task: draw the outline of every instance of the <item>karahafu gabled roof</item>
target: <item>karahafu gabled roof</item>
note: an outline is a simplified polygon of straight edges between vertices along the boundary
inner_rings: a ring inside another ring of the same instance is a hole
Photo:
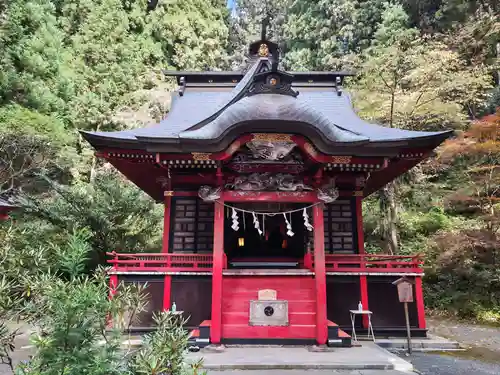
[[[312,72],[290,73],[278,70],[276,47],[271,43],[271,51],[266,51],[265,40],[250,47],[254,54],[252,62],[244,75],[231,72],[175,72],[167,73],[178,77],[180,88],[174,93],[170,111],[164,120],[145,128],[112,132],[82,132],[83,136],[96,148],[119,148],[144,150],[154,152],[221,152],[236,138],[244,133],[259,132],[293,133],[302,135],[310,139],[321,152],[331,154],[353,153],[353,146],[361,154],[380,154],[384,148],[390,156],[390,147],[436,147],[453,132],[421,132],[390,128],[370,123],[360,118],[355,112],[349,95],[342,91],[342,83],[348,72]]]

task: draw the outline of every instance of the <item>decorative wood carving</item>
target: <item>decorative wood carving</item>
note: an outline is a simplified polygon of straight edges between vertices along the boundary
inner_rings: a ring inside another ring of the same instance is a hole
[[[352,159],[352,156],[332,156],[330,162],[336,164],[350,164]]]
[[[280,80],[279,76],[274,76],[274,77],[270,75],[266,81],[258,81],[252,84],[248,91],[247,95],[250,96],[260,94],[273,94],[286,95],[296,97],[299,95],[299,92],[292,89],[291,82],[284,82]]]
[[[259,172],[266,173],[264,172],[272,173],[276,173],[280,171],[288,173],[297,174],[302,172],[306,169],[303,164],[294,164],[276,163],[272,164],[264,163],[231,163],[227,166],[235,171],[241,173],[254,173]]]
[[[310,143],[306,142],[303,145],[303,149],[310,155],[314,157],[316,157],[318,154],[316,150]]]
[[[204,185],[199,188],[198,196],[204,201],[211,202],[215,201],[221,197],[222,189],[221,187],[215,187],[215,188],[205,185]]]
[[[165,176],[161,176],[156,179],[157,184],[158,182],[162,188],[167,188],[169,183],[169,179]]]
[[[288,192],[277,192],[276,194],[278,198],[288,198],[292,197],[301,198],[306,196],[307,194],[306,192],[302,191],[290,191]]]
[[[257,141],[276,142],[293,142],[290,134],[270,133],[253,133],[252,136],[253,136],[252,141]]]
[[[230,194],[235,197],[258,197],[260,196],[260,192],[254,191],[231,191]]]
[[[338,189],[335,184],[335,178],[331,178],[329,182],[320,188],[318,188],[318,199],[326,203],[329,203],[333,202],[338,198],[340,194]]]
[[[355,186],[359,188],[364,187],[366,183],[366,177],[364,176],[360,176],[355,179]]]
[[[211,160],[210,157],[211,154],[209,153],[201,153],[193,152],[192,155],[193,160],[200,161],[204,161]]]
[[[241,142],[239,141],[234,141],[227,150],[226,153],[229,155],[231,155],[235,153],[241,146]]]
[[[250,191],[294,191],[313,190],[312,187],[308,186],[303,182],[296,179],[293,175],[280,173],[276,174],[266,173],[253,173],[248,176],[239,176],[235,178],[234,182],[230,184],[226,184],[226,188],[237,190]]]
[[[275,142],[267,141],[254,140],[246,144],[252,153],[254,158],[259,159],[263,159],[272,161],[276,161],[285,159],[290,153],[293,149],[296,146],[294,142],[282,141],[273,141]]]

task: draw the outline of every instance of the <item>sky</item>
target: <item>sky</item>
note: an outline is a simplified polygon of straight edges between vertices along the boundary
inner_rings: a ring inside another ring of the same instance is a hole
[[[234,5],[235,1],[236,0],[227,0],[227,4],[228,8],[231,8],[232,9]]]

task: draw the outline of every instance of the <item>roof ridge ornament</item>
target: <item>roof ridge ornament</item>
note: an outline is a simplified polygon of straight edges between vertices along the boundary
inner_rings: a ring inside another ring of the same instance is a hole
[[[275,94],[291,96],[295,98],[299,95],[298,91],[292,89],[293,75],[278,71],[269,71],[257,74],[253,78],[253,82],[248,89],[247,96],[251,96],[259,94]]]
[[[335,82],[335,89],[337,93],[337,96],[341,96],[342,94],[342,81],[341,77],[337,76]]]
[[[258,50],[258,55],[261,57],[268,57],[269,55],[269,49],[266,43],[261,43]]]

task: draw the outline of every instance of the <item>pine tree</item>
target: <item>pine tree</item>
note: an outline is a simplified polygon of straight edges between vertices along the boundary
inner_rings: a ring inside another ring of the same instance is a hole
[[[230,30],[228,51],[230,56],[229,60],[232,70],[239,70],[244,68],[249,44],[261,39],[264,25],[266,30],[265,38],[278,44],[283,52],[285,45],[284,27],[286,16],[291,0],[237,0],[233,9],[230,24]]]

